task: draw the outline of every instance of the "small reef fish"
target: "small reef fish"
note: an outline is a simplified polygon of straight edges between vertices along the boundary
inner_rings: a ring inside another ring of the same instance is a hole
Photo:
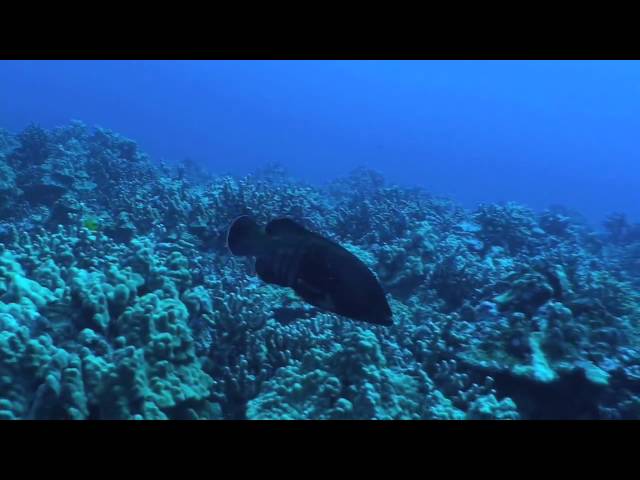
[[[338,244],[310,231],[288,218],[275,219],[262,228],[250,216],[244,215],[233,220],[227,231],[226,244],[232,255],[256,257],[255,270],[258,277],[267,283],[291,288],[306,302],[322,310],[330,311],[345,317],[374,324],[388,326],[393,323],[392,313],[380,283],[366,265],[353,254]]]

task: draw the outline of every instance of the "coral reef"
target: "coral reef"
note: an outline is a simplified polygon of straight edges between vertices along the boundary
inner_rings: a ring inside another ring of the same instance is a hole
[[[48,131],[34,125],[15,135],[0,129],[0,419],[536,419],[545,418],[640,419],[640,226],[630,224],[622,214],[612,214],[598,233],[577,214],[556,206],[539,213],[514,203],[483,205],[472,212],[421,190],[387,185],[380,174],[361,168],[323,188],[299,183],[276,164],[242,178],[216,175],[188,160],[174,167],[151,161],[132,141],[107,130],[76,123]],[[388,295],[396,322],[389,328],[362,324],[323,312],[300,301],[290,290],[275,288],[257,280],[251,263],[228,256],[223,237],[231,218],[250,213],[261,223],[285,215],[343,244],[375,271]]]

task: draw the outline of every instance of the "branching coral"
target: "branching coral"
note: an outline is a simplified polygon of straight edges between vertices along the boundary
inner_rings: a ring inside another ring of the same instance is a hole
[[[608,219],[605,236],[591,230],[576,214],[556,207],[538,215],[519,204],[484,205],[472,212],[420,190],[387,185],[380,174],[361,168],[323,188],[297,182],[276,166],[241,178],[206,173],[187,162],[175,168],[151,162],[134,142],[105,129],[91,129],[78,122],[48,132],[33,125],[17,136],[0,132],[0,418],[129,419],[263,418],[408,419],[639,418],[638,328],[640,307],[637,229],[619,214]],[[261,224],[285,215],[344,245],[375,272],[387,294],[394,313],[394,325],[387,328],[349,321],[305,304],[289,289],[272,287],[256,279],[253,264],[230,256],[225,246],[225,230],[234,216],[251,213]]]

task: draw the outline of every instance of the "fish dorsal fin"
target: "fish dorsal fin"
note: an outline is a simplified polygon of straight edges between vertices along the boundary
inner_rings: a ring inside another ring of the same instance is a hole
[[[311,232],[299,224],[292,220],[288,218],[281,218],[270,221],[266,226],[265,230],[268,236],[287,234],[294,235],[309,235],[313,233]]]
[[[317,233],[310,231],[298,223],[288,218],[281,218],[270,221],[266,226],[265,231],[266,235],[273,236],[287,235],[297,237],[303,237],[309,239],[314,239],[322,243],[337,246],[342,249],[333,241]]]

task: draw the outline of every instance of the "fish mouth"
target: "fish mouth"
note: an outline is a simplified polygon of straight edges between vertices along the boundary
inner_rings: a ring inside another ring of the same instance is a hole
[[[253,256],[257,253],[255,249],[256,240],[259,235],[259,228],[251,216],[244,214],[233,219],[227,228],[225,239],[225,245],[230,254],[234,256]]]
[[[227,227],[225,234],[225,246],[231,255],[235,255],[231,248],[229,244],[229,238],[233,227],[236,222],[244,217],[249,218],[249,216],[247,215],[239,215],[232,220]]]

